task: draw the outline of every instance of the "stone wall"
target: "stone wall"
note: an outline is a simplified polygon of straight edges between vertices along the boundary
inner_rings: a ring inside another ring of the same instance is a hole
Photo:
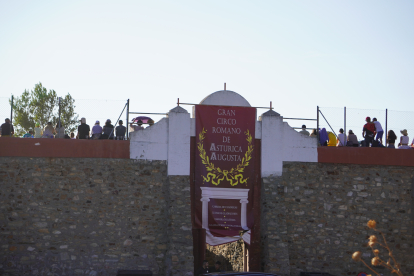
[[[271,177],[262,178],[261,219],[261,226],[262,266],[262,270],[280,275],[290,275],[287,228],[285,199],[284,188],[281,183],[282,181],[282,177],[276,176],[269,176]]]
[[[0,275],[115,275],[118,269],[149,269],[156,275],[193,275],[193,246],[191,228],[190,187],[188,176],[167,176],[166,161],[140,161],[124,159],[1,157],[0,162],[0,238],[1,242]],[[414,223],[412,187],[414,167],[405,167],[284,162],[283,176],[270,176],[262,179],[261,226],[262,270],[280,275],[298,275],[302,271],[328,272],[335,275],[355,275],[367,268],[351,260],[351,254],[358,250],[363,252],[365,260],[369,262],[372,255],[366,246],[368,236],[374,233],[365,226],[368,219],[376,219],[379,228],[383,230],[405,275],[414,269],[412,258],[414,254]],[[223,252],[217,247],[210,250],[214,257],[230,256],[233,252]],[[234,270],[239,270],[242,263],[242,256],[230,262]],[[238,246],[234,252],[242,252]],[[380,273],[389,274],[383,268]]]
[[[154,275],[192,275],[193,263],[190,206],[189,176],[167,177],[166,161],[137,161],[126,159],[62,158],[43,158],[1,157],[0,162],[0,183],[2,188],[0,194],[0,237],[1,243],[0,268],[3,275],[116,275],[117,269],[132,269],[151,270]]]
[[[351,258],[353,252],[362,251],[366,262],[370,263],[373,254],[367,246],[367,237],[375,233],[366,227],[367,220],[373,219],[378,222],[378,228],[383,231],[397,259],[402,265],[403,275],[409,275],[414,268],[413,256],[414,252],[414,228],[412,186],[414,167],[373,166],[367,165],[299,163],[285,163],[282,178],[274,178],[270,177],[263,179],[262,218],[262,236],[264,269],[282,275],[299,275],[300,271],[317,272],[328,272],[334,275],[356,275],[362,271],[369,272],[362,264],[354,262]],[[387,270],[379,268],[378,272],[385,275],[392,274]],[[380,249],[382,256],[387,260],[384,249]],[[286,267],[287,262],[291,268]]]

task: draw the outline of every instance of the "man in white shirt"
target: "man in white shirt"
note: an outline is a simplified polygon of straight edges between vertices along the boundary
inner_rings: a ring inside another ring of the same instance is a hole
[[[376,132],[377,132],[376,137],[376,141],[380,140],[380,141],[382,145],[382,139],[384,132],[380,123],[380,122],[377,121],[377,118],[373,118],[373,123],[375,124]]]

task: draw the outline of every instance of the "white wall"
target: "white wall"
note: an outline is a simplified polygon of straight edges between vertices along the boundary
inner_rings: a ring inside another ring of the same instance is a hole
[[[135,131],[130,133],[130,159],[156,160],[168,160],[168,118],[164,118],[152,126],[142,130]]]
[[[177,106],[169,112],[169,121],[168,144],[168,175],[190,175],[190,115],[186,110],[181,107]]]
[[[273,111],[266,112],[258,119],[262,121],[262,131],[261,170],[262,177],[266,177],[271,175],[282,176],[283,165],[283,161],[312,162],[317,162],[318,158],[317,151],[317,138],[306,136],[296,131],[285,122],[283,122],[283,117]]]
[[[287,122],[283,122],[283,134],[284,132],[283,140],[283,144],[286,145],[283,149],[283,161],[288,161],[311,162],[318,162],[317,153],[317,137],[311,137],[302,134],[293,129]]]
[[[195,121],[186,110],[178,106],[173,109],[169,112],[168,118],[164,118],[152,126],[143,130],[132,132],[130,136],[130,158],[135,159],[160,160],[167,160],[168,164],[168,175],[190,175],[190,137],[196,135],[195,130]],[[309,137],[299,133],[289,126],[277,112],[270,110],[261,115],[259,119],[256,123],[255,132],[255,139],[261,139],[261,174],[263,178],[272,175],[282,175],[283,161],[313,162],[317,162],[317,143],[316,138]],[[219,91],[211,94],[202,101],[201,104],[216,105],[241,106],[251,106],[241,95],[231,91]]]

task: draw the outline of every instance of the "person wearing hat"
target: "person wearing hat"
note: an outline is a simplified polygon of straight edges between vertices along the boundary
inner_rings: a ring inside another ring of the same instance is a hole
[[[14,129],[12,124],[11,123],[9,118],[6,118],[5,121],[5,123],[0,126],[1,130],[1,137],[9,137],[13,136],[14,132]]]
[[[398,149],[409,149],[412,147],[408,146],[409,140],[408,133],[406,129],[399,131],[404,135],[400,137],[400,143]]]
[[[115,130],[116,130],[116,139],[119,140],[124,140],[125,138],[126,128],[127,127],[123,126],[123,121],[121,120],[119,120],[119,125],[117,126]]]
[[[306,125],[302,125],[302,129],[299,133],[306,135],[306,136],[310,136],[310,134],[306,129]]]
[[[107,119],[103,128],[103,136],[102,134],[101,139],[114,139],[114,127],[111,123],[111,120],[109,119]]]
[[[102,127],[100,126],[100,122],[98,119],[95,123],[95,124],[92,128],[92,139],[99,139],[102,134]]]
[[[86,118],[82,117],[80,121],[82,123],[78,127],[77,139],[89,139],[90,133],[90,126],[86,124]]]
[[[366,124],[364,125],[362,135],[365,139],[364,138],[365,143],[364,147],[368,147],[373,144],[372,143],[374,139],[376,131],[375,126],[375,124],[371,122],[371,118],[370,117],[366,117]]]

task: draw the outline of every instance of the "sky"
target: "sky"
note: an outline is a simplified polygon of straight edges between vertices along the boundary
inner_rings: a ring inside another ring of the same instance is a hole
[[[31,89],[39,82],[63,96],[70,93],[78,106],[75,110],[90,121],[103,117],[117,119],[127,99],[130,99],[130,112],[165,113],[176,106],[177,101],[196,104],[210,94],[223,89],[225,82],[228,90],[241,94],[254,107],[268,107],[271,100],[275,111],[287,118],[316,118],[317,107],[339,107],[333,111],[325,110],[334,122],[343,112],[343,108],[367,110],[356,117],[354,124],[362,127],[366,116],[385,113],[386,108],[393,111],[411,111],[414,100],[414,1],[278,1],[274,0],[246,1],[240,0],[212,1],[121,1],[41,1],[18,1],[0,0],[0,108],[2,117],[9,113],[4,103],[11,95],[20,96],[25,89]],[[404,120],[408,124],[413,113],[403,112]],[[292,121],[291,126],[297,126],[302,122]],[[258,108],[258,116],[267,110]],[[182,106],[191,112],[192,106]]]

